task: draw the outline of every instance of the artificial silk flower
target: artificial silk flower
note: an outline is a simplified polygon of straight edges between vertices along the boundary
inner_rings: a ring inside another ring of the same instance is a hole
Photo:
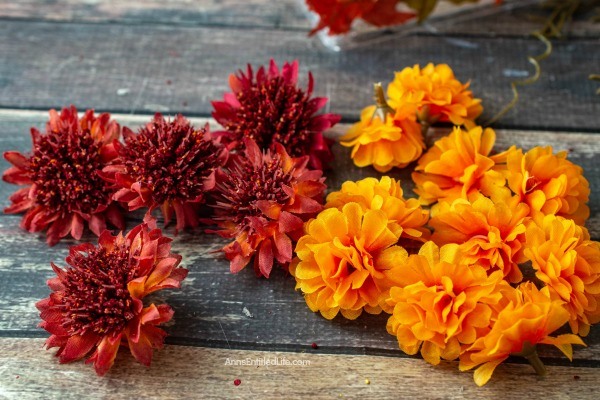
[[[282,144],[291,157],[309,156],[309,166],[314,169],[324,169],[333,158],[330,148],[333,141],[324,137],[323,132],[335,125],[341,117],[335,114],[315,114],[326,105],[328,99],[324,97],[312,97],[314,82],[312,74],[308,73],[308,86],[306,91],[298,87],[298,61],[285,63],[281,71],[273,59],[267,69],[261,66],[255,74],[249,64],[246,72],[240,71],[230,76],[229,81],[232,92],[225,94],[224,101],[216,101],[212,103],[214,109],[212,116],[224,127],[225,131],[216,132],[230,149],[242,150],[245,138],[253,140],[260,148],[274,151],[276,142]]]
[[[62,238],[70,234],[75,239],[80,240],[86,225],[93,233],[99,236],[109,222],[121,230],[124,226],[124,220],[120,209],[112,199],[112,192],[101,178],[98,173],[117,156],[113,144],[120,136],[120,126],[114,121],[110,120],[110,114],[94,115],[93,110],[87,110],[79,120],[75,106],[61,109],[60,115],[56,110],[49,110],[50,118],[43,133],[32,127],[32,150],[30,154],[24,154],[14,151],[4,152],[4,158],[14,165],[3,173],[3,180],[9,183],[27,186],[17,191],[10,197],[11,205],[3,211],[10,214],[26,212],[20,226],[30,232],[47,231],[47,244],[53,246]]]
[[[500,289],[508,285],[503,279],[503,274],[499,271],[492,272],[489,276],[485,268],[476,264],[469,264],[461,255],[457,244],[449,244],[440,248],[431,240],[423,245],[418,255],[411,255],[405,263],[401,271],[393,277],[394,285],[383,299],[384,309],[392,314],[387,323],[388,332],[397,337],[400,348],[410,356],[420,352],[425,360],[434,365],[439,364],[440,359],[451,360],[457,359],[463,350],[488,331],[492,316],[492,307],[500,301],[502,296]]]
[[[36,303],[42,319],[40,326],[51,334],[46,343],[47,348],[58,347],[57,355],[61,363],[72,362],[89,356],[87,363],[93,363],[98,375],[103,375],[110,369],[121,346],[128,347],[133,356],[142,364],[150,366],[153,350],[162,348],[166,333],[156,326],[171,320],[174,311],[166,304],[144,306],[143,300],[145,296],[156,291],[169,288],[179,288],[188,271],[178,267],[182,257],[171,252],[171,239],[163,237],[161,231],[144,224],[136,227],[125,235],[111,236],[110,231],[104,231],[100,236],[97,247],[89,243],[71,247],[66,260],[68,265],[64,270],[52,264],[56,277],[49,280],[48,285],[52,291],[49,297]]]
[[[198,208],[206,202],[207,193],[215,187],[215,171],[226,162],[228,153],[224,146],[214,139],[209,131],[208,125],[200,129],[193,127],[187,119],[179,114],[170,122],[157,112],[152,120],[135,133],[125,127],[123,133],[125,144],[115,143],[119,157],[113,164],[104,168],[102,176],[117,189],[114,199],[127,205],[130,211],[142,208],[148,209],[146,218],[150,218],[153,210],[160,209],[167,226],[175,213],[177,230],[198,226],[200,221]]]
[[[450,243],[459,244],[463,260],[468,263],[477,264],[491,271],[499,269],[509,282],[518,283],[524,278],[518,264],[526,261],[523,251],[525,240],[526,223],[528,222],[529,207],[519,201],[519,197],[514,197],[506,202],[495,202],[488,198],[482,196],[471,203],[463,199],[457,199],[452,204],[446,203],[441,203],[436,213],[430,220],[430,226],[435,230],[432,239],[438,246]]]
[[[474,98],[469,88],[469,83],[464,84],[457,80],[451,68],[446,64],[435,65],[429,62],[422,70],[418,64],[413,67],[407,67],[395,74],[395,78],[388,88],[388,96],[391,107],[396,108],[406,104],[414,104],[418,110],[419,119],[423,122],[430,125],[436,122],[449,122],[455,125],[465,125],[470,128],[475,126],[475,120],[482,112],[481,100]]]
[[[344,205],[341,209],[331,208],[324,210],[315,218],[305,224],[305,236],[300,238],[295,250],[297,256],[290,266],[290,272],[296,279],[296,289],[302,291],[306,303],[313,312],[319,312],[327,319],[332,319],[340,312],[345,318],[355,319],[364,311],[377,315],[382,311],[379,301],[380,295],[391,287],[391,276],[402,273],[404,261],[408,255],[405,249],[396,245],[401,232],[391,230],[386,213],[382,210],[363,210],[360,204],[352,202]]]
[[[587,204],[590,192],[589,183],[583,175],[583,169],[567,159],[567,152],[563,151],[554,154],[551,146],[545,147],[535,147],[524,154],[521,149],[508,155],[507,160],[507,174],[508,184],[511,190],[530,206],[532,218],[542,219],[544,215],[554,214],[575,220],[580,225],[584,224],[591,213]]]
[[[284,269],[291,262],[294,242],[302,235],[303,223],[321,211],[326,186],[320,170],[311,170],[307,168],[308,156],[294,158],[289,156],[284,147],[277,142],[274,146],[274,150],[261,151],[254,141],[245,138],[244,143],[245,151],[232,156],[228,166],[218,175],[215,197],[215,214],[214,221],[220,229],[211,232],[216,233],[223,237],[234,240],[222,249],[230,263],[231,273],[237,273],[253,260],[254,268],[257,276],[269,277],[275,259]]]
[[[478,338],[467,350],[460,355],[459,370],[464,371],[477,367],[474,374],[474,380],[477,385],[481,386],[488,382],[497,366],[504,361],[511,355],[525,356],[539,374],[544,373],[544,368],[536,353],[535,346],[539,344],[548,344],[556,346],[561,351],[571,360],[572,356],[572,344],[585,345],[580,337],[573,334],[565,334],[555,337],[549,336],[569,320],[569,312],[565,309],[561,300],[551,300],[547,286],[539,291],[532,282],[527,282],[522,284],[516,289],[509,287],[503,289],[503,298],[497,313],[492,319],[493,325],[486,335]]]
[[[536,277],[546,285],[552,298],[556,298],[565,302],[563,307],[569,312],[569,324],[573,333],[583,336],[588,336],[590,325],[600,322],[600,242],[591,241],[587,229],[578,225],[572,220],[548,214],[539,224],[529,224],[526,235],[527,239],[525,253],[536,272]]]

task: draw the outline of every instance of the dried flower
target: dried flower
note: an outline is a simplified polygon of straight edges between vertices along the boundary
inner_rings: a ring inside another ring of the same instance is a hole
[[[207,193],[215,187],[215,171],[226,162],[228,153],[218,140],[214,140],[207,126],[201,129],[196,129],[181,115],[177,115],[174,120],[168,121],[158,112],[151,122],[140,128],[137,135],[125,127],[123,131],[126,145],[118,144],[117,149],[119,157],[115,164],[104,169],[103,177],[119,189],[114,195],[114,199],[127,204],[130,211],[145,207],[148,208],[147,218],[153,210],[160,208],[164,217],[165,225],[169,224],[174,212],[177,220],[176,231],[188,226],[195,227],[199,225],[198,207],[205,203]]]
[[[230,148],[239,150],[243,148],[244,138],[253,139],[261,149],[275,150],[275,143],[281,143],[291,157],[310,156],[309,166],[314,169],[323,169],[333,158],[330,148],[332,141],[323,137],[323,132],[338,123],[341,116],[334,114],[326,114],[314,115],[327,104],[327,98],[321,97],[311,98],[314,84],[312,73],[308,73],[308,86],[306,92],[298,87],[298,62],[285,63],[281,72],[275,62],[271,59],[268,71],[261,66],[255,76],[252,68],[249,64],[246,72],[238,71],[237,75],[231,75],[229,81],[232,92],[225,95],[223,101],[212,102],[214,108],[213,117],[225,128],[225,132],[216,132]]]
[[[230,263],[231,272],[236,273],[243,269],[254,257],[254,268],[257,276],[269,277],[275,259],[285,268],[292,259],[293,243],[301,236],[303,223],[321,211],[323,198],[326,187],[320,170],[308,170],[306,166],[308,161],[308,157],[291,158],[282,145],[276,143],[273,151],[267,150],[264,154],[253,140],[245,139],[245,152],[233,155],[230,163],[217,180],[217,189],[214,221],[220,229],[216,233],[226,238],[235,238],[232,242],[222,249]]]
[[[305,235],[299,240],[295,250],[297,257],[290,266],[290,273],[297,279],[296,289],[302,290],[306,303],[313,312],[319,311],[325,319],[332,319],[340,312],[345,318],[355,319],[364,311],[374,314],[380,313],[379,296],[391,286],[390,276],[398,272],[407,256],[406,249],[396,245],[401,232],[391,230],[386,213],[381,210],[370,210],[364,211],[359,203],[348,203],[340,210],[336,208],[326,209],[305,225]]]
[[[572,332],[587,337],[591,325],[600,322],[600,242],[592,241],[586,228],[578,226],[574,221],[560,217],[549,215],[543,219],[539,225],[531,224],[527,230],[527,240],[525,255],[531,260],[538,279],[547,285],[551,298],[557,298],[565,302],[564,307],[570,313],[569,322]]]
[[[591,214],[587,202],[590,194],[589,183],[583,175],[583,169],[566,159],[567,155],[566,150],[553,155],[552,147],[547,147],[536,147],[523,154],[522,149],[512,153],[507,157],[508,179],[508,184],[512,191],[520,197],[522,201],[530,206],[532,218],[541,219],[545,215],[554,214],[575,220],[581,226]]]
[[[46,132],[42,134],[35,128],[31,128],[32,144],[32,155],[25,155],[15,151],[6,151],[4,156],[13,166],[3,173],[3,180],[9,183],[28,186],[14,193],[10,198],[12,204],[4,210],[7,214],[26,212],[20,226],[30,232],[47,231],[47,243],[52,246],[69,234],[77,240],[81,239],[85,225],[98,236],[106,227],[107,221],[122,229],[124,225],[123,217],[117,205],[112,203],[111,192],[98,173],[117,156],[112,143],[120,136],[120,127],[116,122],[110,120],[110,115],[105,113],[95,117],[93,110],[87,110],[81,119],[78,119],[76,107],[62,108],[60,114],[54,110],[49,110],[50,118],[46,126]]]
[[[120,345],[127,346],[138,361],[146,366],[150,366],[153,350],[162,347],[166,333],[156,326],[171,320],[174,311],[166,304],[144,306],[142,300],[149,293],[168,288],[179,288],[181,281],[187,276],[187,269],[177,267],[182,257],[171,253],[170,239],[163,236],[159,229],[150,229],[146,224],[135,227],[126,236],[120,235],[113,237],[108,230],[102,233],[97,246],[88,243],[71,247],[66,261],[68,265],[64,270],[52,264],[56,277],[49,280],[48,285],[52,291],[49,297],[38,302],[35,306],[40,310],[42,321],[39,325],[52,335],[46,342],[47,348],[58,347],[57,355],[61,363],[72,362],[83,358],[92,353],[86,362],[93,363],[98,375],[103,375],[111,368]]]

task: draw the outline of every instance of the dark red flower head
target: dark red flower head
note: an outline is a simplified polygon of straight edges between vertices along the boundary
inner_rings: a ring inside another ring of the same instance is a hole
[[[243,146],[243,138],[253,139],[261,149],[274,149],[275,143],[281,143],[292,157],[309,155],[310,159],[309,164],[312,169],[323,169],[333,158],[330,148],[332,141],[323,137],[323,132],[338,123],[341,116],[333,114],[316,114],[327,102],[327,98],[311,98],[313,90],[314,81],[311,73],[308,74],[308,87],[306,91],[297,87],[298,73],[298,62],[285,63],[281,72],[275,62],[271,59],[269,69],[260,67],[255,76],[250,64],[245,73],[240,70],[237,75],[231,75],[229,81],[232,92],[225,95],[223,101],[212,102],[214,109],[212,116],[227,130],[223,132],[216,132],[230,148],[240,150]]]
[[[220,229],[215,232],[222,236],[236,239],[222,249],[230,263],[231,272],[235,273],[243,269],[254,257],[254,268],[257,276],[269,277],[275,259],[284,267],[288,265],[292,258],[293,243],[302,235],[303,223],[321,211],[325,187],[322,171],[307,169],[308,157],[291,158],[281,144],[276,143],[273,151],[262,152],[254,141],[245,138],[245,152],[233,155],[228,167],[218,175],[216,190],[216,215],[214,220]]]
[[[137,134],[126,128],[122,129],[126,145],[116,145],[119,157],[112,166],[105,168],[103,177],[114,184],[118,190],[114,196],[115,200],[126,203],[131,211],[147,206],[149,215],[155,209],[160,207],[166,224],[170,223],[174,211],[177,220],[176,229],[180,230],[187,226],[196,227],[199,223],[197,208],[205,202],[207,192],[213,189],[215,182],[215,170],[226,162],[228,153],[224,146],[212,137],[207,126],[201,129],[194,128],[188,120],[181,115],[177,115],[173,121],[167,121],[162,115],[157,113],[151,122],[140,129]]]
[[[142,300],[149,293],[168,288],[179,288],[188,271],[178,267],[182,257],[171,253],[171,239],[164,237],[159,229],[152,229],[144,223],[136,227],[126,235],[111,236],[108,230],[100,235],[98,247],[88,243],[71,247],[66,261],[68,265],[64,270],[52,264],[57,277],[49,280],[48,285],[52,291],[49,297],[37,303],[36,307],[41,311],[41,327],[51,334],[45,345],[49,348],[59,347],[57,354],[62,364],[81,359],[92,353],[87,362],[93,362],[97,373],[102,376],[111,368],[121,343],[128,347],[135,358],[144,365],[150,366],[153,349],[161,349],[166,333],[156,326],[170,320],[174,311],[166,304],[144,306]]]
[[[123,217],[116,203],[112,202],[112,193],[104,181],[99,175],[100,171],[117,156],[112,142],[117,140],[120,134],[120,127],[115,121],[111,121],[109,114],[104,113],[96,117],[93,110],[87,110],[81,119],[78,119],[76,107],[63,108],[59,115],[55,110],[50,110],[50,119],[43,134],[34,128],[31,129],[32,141],[32,155],[25,155],[15,151],[4,152],[5,159],[14,165],[3,173],[3,180],[10,183],[28,186],[19,190],[10,197],[11,205],[3,211],[7,213],[26,213],[20,225],[31,233],[47,229],[47,243],[52,246],[69,233],[76,239],[81,238],[85,224],[98,236],[105,229],[107,220],[120,229],[124,226]]]

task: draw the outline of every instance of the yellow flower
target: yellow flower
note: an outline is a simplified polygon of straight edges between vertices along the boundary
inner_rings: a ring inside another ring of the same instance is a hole
[[[417,199],[404,199],[400,182],[388,176],[383,176],[380,180],[370,177],[356,182],[352,181],[347,181],[343,183],[340,191],[333,192],[328,195],[325,208],[337,208],[341,210],[346,203],[353,202],[358,203],[364,211],[371,210],[381,210],[385,212],[388,219],[388,224],[394,224],[393,231],[400,229],[403,238],[424,241],[429,237],[429,230],[423,226],[428,222],[429,212],[422,209]]]
[[[507,157],[508,181],[509,186],[513,192],[521,197],[522,201],[530,206],[532,216],[537,219],[543,218],[544,215],[554,214],[575,220],[578,224],[583,225],[591,212],[586,204],[589,198],[590,191],[588,182],[583,175],[583,169],[567,160],[567,152],[563,151],[554,155],[551,145],[547,147],[536,147],[523,154],[522,149],[512,153]]]
[[[532,262],[533,267],[536,271],[536,277],[547,285],[552,298],[557,298],[566,302],[564,306],[570,315],[569,322],[572,332],[586,337],[589,332],[590,325],[600,322],[600,243],[590,240],[589,234],[586,228],[578,226],[574,221],[560,217],[548,215],[541,221],[540,225],[532,224],[527,229],[527,242],[525,254]]]
[[[413,68],[408,67],[395,74],[395,79],[388,87],[388,95],[390,104],[394,109],[400,105],[408,103],[417,105],[421,117],[429,123],[440,122],[450,122],[455,125],[462,125],[473,126],[475,120],[482,112],[481,100],[473,98],[472,92],[468,90],[470,83],[463,84],[456,79],[451,68],[445,64],[435,65],[430,63],[422,69],[417,64]]]
[[[507,156],[517,150],[514,146],[505,152],[490,156],[496,137],[495,132],[489,128],[484,129],[478,127],[465,131],[457,127],[451,134],[438,140],[421,158],[412,176],[417,186],[415,190],[423,204],[431,204],[437,201],[451,202],[459,198],[470,199],[480,192],[487,196],[495,195],[499,191],[506,190],[505,185],[504,170]]]
[[[361,114],[361,120],[352,126],[346,134],[340,140],[343,146],[352,147],[351,156],[356,166],[361,167],[372,165],[378,172],[386,172],[395,167],[401,168],[418,159],[421,155],[425,147],[420,123],[416,122],[415,106],[409,106],[400,107],[393,113],[384,112],[385,116],[385,122],[377,110],[377,106],[371,106],[364,109]]]
[[[402,247],[395,245],[401,232],[393,232],[388,226],[388,218],[383,210],[372,210],[364,211],[358,203],[348,203],[340,209],[332,208],[323,211],[315,218],[305,224],[306,235],[300,238],[295,249],[297,257],[290,266],[290,272],[297,280],[296,288],[303,292],[306,303],[312,311],[319,311],[326,319],[333,319],[339,312],[348,319],[356,319],[364,311],[375,314],[380,313],[379,298],[382,292],[389,289],[391,282],[386,273],[401,267],[408,254]]]
[[[420,351],[424,359],[434,365],[439,364],[441,358],[448,360],[456,359],[467,345],[471,344],[483,333],[487,332],[492,314],[491,306],[499,302],[501,298],[500,288],[508,285],[503,279],[503,273],[497,271],[489,275],[482,266],[466,264],[461,257],[457,245],[451,244],[438,248],[436,244],[430,241],[425,243],[417,255],[411,255],[402,271],[394,277],[395,286],[390,289],[389,296],[384,302],[386,307],[394,308],[387,324],[388,332],[397,337],[400,348],[408,354],[413,355]]]
[[[526,356],[534,366],[539,368],[539,360],[535,352],[535,344],[548,344],[556,346],[561,351],[571,360],[572,356],[572,344],[585,345],[579,336],[571,334],[566,334],[555,337],[548,336],[569,321],[569,313],[563,306],[563,302],[559,300],[551,300],[547,288],[539,290],[530,282],[522,284],[516,289],[509,287],[503,289],[503,300],[500,304],[502,307],[492,319],[494,323],[489,333],[477,339],[469,349],[460,356],[459,370],[464,371],[480,366],[475,370],[474,377],[475,382],[479,387],[488,382],[497,366],[505,360],[512,354]]]
[[[522,250],[525,240],[526,223],[529,212],[529,206],[519,202],[519,198],[515,197],[506,202],[495,203],[490,199],[482,196],[471,203],[463,199],[455,200],[452,204],[446,203],[441,203],[435,216],[431,219],[430,224],[434,231],[432,240],[439,245],[451,243],[459,244],[464,261],[468,263],[477,263],[487,269],[499,269],[510,282],[516,283],[521,281],[523,277],[518,265],[526,261]]]

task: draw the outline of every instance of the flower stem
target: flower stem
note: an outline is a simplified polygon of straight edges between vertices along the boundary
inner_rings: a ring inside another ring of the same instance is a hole
[[[544,364],[539,357],[537,353],[535,345],[533,345],[527,341],[523,345],[521,352],[514,354],[514,355],[523,357],[527,359],[530,364],[534,369],[539,376],[543,376],[547,375],[547,371]]]
[[[394,110],[387,102],[383,88],[381,82],[374,84],[374,100],[376,104],[376,110],[373,117],[377,116],[383,121],[385,121],[387,114],[394,114]]]

